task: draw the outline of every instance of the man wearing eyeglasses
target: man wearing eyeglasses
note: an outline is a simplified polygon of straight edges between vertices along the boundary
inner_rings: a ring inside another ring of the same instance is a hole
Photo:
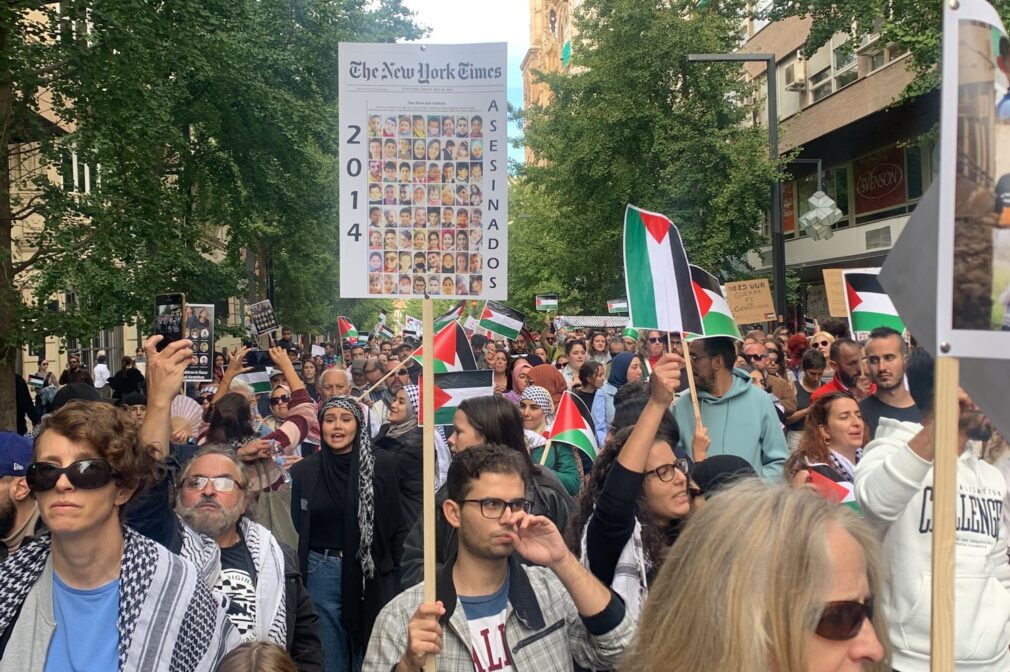
[[[227,598],[227,615],[244,641],[269,641],[285,649],[301,671],[323,671],[323,659],[317,614],[300,577],[297,556],[293,549],[279,542],[268,529],[244,516],[248,505],[247,476],[227,445],[211,444],[203,447],[185,467],[179,478],[175,511],[179,517],[195,531],[216,541],[217,557],[209,565],[215,568],[212,576],[207,577],[208,583]],[[188,547],[184,546],[180,555],[187,557]]]
[[[903,672],[925,672],[930,669],[931,574],[934,486],[933,461],[937,450],[955,451],[959,455],[956,465],[957,490],[956,555],[953,578],[955,619],[954,669],[961,670],[1010,670],[1010,566],[1007,554],[1007,535],[1002,516],[1008,484],[999,469],[976,457],[968,442],[991,439],[992,427],[962,390],[960,394],[957,444],[936,446],[934,404],[935,367],[929,354],[921,350],[910,353],[906,371],[910,395],[923,417],[922,424],[882,417],[876,434],[855,469],[854,494],[864,517],[880,533],[887,584],[883,603],[894,647],[892,667]]]
[[[783,430],[771,398],[766,392],[754,386],[748,373],[734,367],[737,356],[734,341],[726,336],[693,340],[689,346],[697,392],[702,423],[709,431],[709,456],[729,454],[738,456],[749,462],[758,474],[766,480],[779,478],[789,453]],[[695,435],[695,420],[689,391],[675,405],[674,412],[680,432],[678,447],[688,455],[692,452],[691,443]]]
[[[447,475],[448,499],[441,505],[448,523],[459,530],[457,555],[448,557],[437,581],[437,602],[423,603],[423,584],[403,592],[383,608],[375,622],[363,669],[418,672],[429,654],[440,655],[439,669],[515,670],[572,670],[572,660],[589,669],[616,669],[635,631],[622,601],[587,570],[568,549],[558,529],[546,518],[528,514],[530,503],[526,496],[527,464],[516,452],[499,446],[481,445],[456,454]]]

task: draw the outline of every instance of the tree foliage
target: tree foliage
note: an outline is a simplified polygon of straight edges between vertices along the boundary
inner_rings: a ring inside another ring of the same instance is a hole
[[[511,193],[510,299],[518,305],[531,305],[536,292],[559,292],[564,312],[599,313],[608,299],[624,296],[622,245],[623,212],[627,203],[667,214],[679,227],[692,262],[717,273],[739,272],[744,256],[761,242],[760,225],[777,168],[770,162],[766,130],[745,124],[750,109],[742,104],[752,93],[738,65],[688,63],[689,53],[728,53],[735,50],[744,3],[726,2],[699,10],[691,0],[645,3],[616,0],[585,0],[575,17],[578,34],[572,48],[572,68],[569,73],[539,74],[551,89],[551,104],[523,111],[525,141],[537,159],[520,171]]]
[[[813,25],[804,47],[805,54],[811,55],[825,44],[837,33],[847,33],[857,45],[868,35],[879,34],[881,45],[895,44],[899,53],[910,53],[908,64],[915,75],[899,100],[907,100],[932,90],[940,84],[939,64],[942,51],[942,27],[943,3],[914,0],[847,0],[843,2],[828,0],[777,0],[768,14],[769,19],[778,20],[791,16],[810,16]],[[1010,20],[1010,0],[988,0],[996,9],[1005,24]]]
[[[155,292],[184,291],[192,302],[217,301],[243,292],[244,250],[251,247],[275,275],[280,318],[302,329],[323,328],[332,322],[338,294],[337,251],[337,45],[340,40],[385,41],[423,35],[400,0],[293,0],[281,3],[252,0],[71,0],[55,4],[11,1],[0,6],[0,134],[9,157],[0,166],[0,380],[9,381],[18,346],[45,336],[88,339],[99,330],[150,316]],[[7,384],[0,386],[1,425],[6,425],[13,409]],[[83,187],[85,164],[90,176],[90,193],[74,188],[74,154],[77,158],[77,187]],[[27,246],[29,258],[14,264],[11,245]],[[69,292],[77,302],[54,310],[53,303]],[[15,241],[13,227],[27,227]]]

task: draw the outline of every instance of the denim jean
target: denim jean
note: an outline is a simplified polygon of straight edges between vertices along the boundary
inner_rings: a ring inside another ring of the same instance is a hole
[[[361,669],[363,651],[355,651],[342,621],[342,558],[324,555],[311,551],[308,556],[307,579],[307,590],[313,602],[319,618],[320,634],[324,656],[326,672],[356,672]]]

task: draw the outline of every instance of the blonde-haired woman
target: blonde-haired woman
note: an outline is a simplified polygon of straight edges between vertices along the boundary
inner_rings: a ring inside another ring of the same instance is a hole
[[[871,529],[848,508],[832,504],[811,489],[770,486],[751,479],[719,492],[692,516],[669,553],[649,593],[635,642],[624,661],[623,669],[639,672],[666,671],[674,664],[682,672],[720,670],[815,672],[844,669],[890,671],[890,645],[882,609],[874,609],[874,601],[882,599],[882,572],[879,543]]]
[[[827,362],[831,362],[830,353],[831,346],[836,339],[832,334],[821,331],[815,333],[810,339],[810,347],[815,348],[822,353]],[[828,383],[833,378],[834,372],[833,368],[829,365],[825,370],[820,381],[822,385]]]

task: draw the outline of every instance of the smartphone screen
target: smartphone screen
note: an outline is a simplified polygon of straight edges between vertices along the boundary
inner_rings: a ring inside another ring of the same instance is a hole
[[[155,334],[163,336],[162,340],[157,345],[157,351],[161,351],[171,343],[182,338],[183,334],[185,305],[185,295],[181,293],[168,293],[155,296]]]
[[[246,366],[260,368],[270,366],[272,362],[269,352],[262,350],[252,350],[246,354],[245,361]]]

